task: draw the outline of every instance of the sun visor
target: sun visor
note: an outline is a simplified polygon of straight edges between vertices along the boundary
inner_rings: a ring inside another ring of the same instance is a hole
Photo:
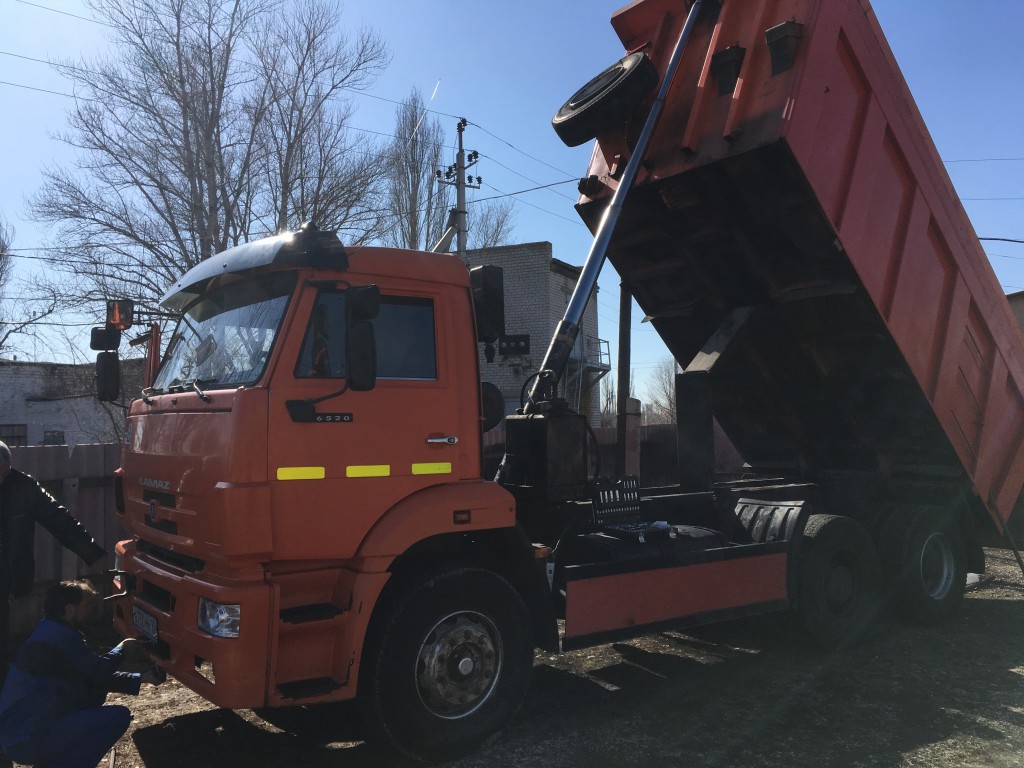
[[[161,306],[173,312],[178,312],[208,287],[211,281],[223,275],[248,273],[271,266],[284,266],[329,269],[344,271],[348,270],[348,257],[335,231],[323,231],[308,223],[297,231],[253,241],[228,249],[198,264],[173,284],[161,300]]]

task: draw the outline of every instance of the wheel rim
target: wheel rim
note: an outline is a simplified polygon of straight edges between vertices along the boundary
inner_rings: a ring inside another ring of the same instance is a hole
[[[603,91],[620,76],[622,69],[621,64],[607,70],[596,76],[574,94],[566,104],[572,108],[577,108],[581,105],[593,99],[595,96]]]
[[[474,612],[457,612],[444,617],[434,625],[424,638],[417,658],[416,677],[418,691],[422,704],[433,714],[444,719],[456,719],[468,716],[481,707],[491,696],[501,673],[503,652],[501,638],[493,622],[482,614]]]
[[[955,577],[955,563],[952,549],[949,539],[944,533],[934,532],[926,539],[921,550],[920,565],[920,578],[924,589],[930,598],[941,601],[950,591]]]

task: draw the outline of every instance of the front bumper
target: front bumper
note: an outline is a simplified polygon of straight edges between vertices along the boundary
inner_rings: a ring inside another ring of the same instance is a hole
[[[236,581],[195,574],[172,566],[138,550],[135,541],[120,541],[116,547],[121,570],[129,575],[125,580],[132,588],[114,604],[114,626],[125,637],[146,637],[140,627],[152,633],[155,622],[155,638],[150,651],[161,667],[188,687],[222,708],[250,708],[266,706],[267,701],[270,637],[269,618],[272,614],[272,589],[262,577]],[[242,606],[238,638],[215,637],[197,628],[197,619],[200,596],[216,602]]]

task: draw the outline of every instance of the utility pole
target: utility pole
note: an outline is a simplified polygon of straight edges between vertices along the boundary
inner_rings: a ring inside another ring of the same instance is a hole
[[[466,189],[480,189],[482,178],[472,176],[466,172],[479,161],[479,152],[473,151],[466,155],[463,144],[463,133],[468,124],[467,119],[463,118],[457,123],[458,145],[456,162],[443,171],[437,169],[436,178],[438,183],[456,186],[456,206],[450,213],[447,231],[435,250],[447,250],[453,233],[456,237],[457,251],[460,258],[466,263],[468,224],[466,197]],[[445,243],[444,249],[438,247]]]

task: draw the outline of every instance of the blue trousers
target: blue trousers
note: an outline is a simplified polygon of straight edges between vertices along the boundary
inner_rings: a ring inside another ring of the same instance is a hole
[[[46,768],[95,768],[100,760],[127,730],[131,721],[131,711],[123,706],[112,705],[94,707],[74,712],[60,719],[38,739],[8,748],[8,756],[16,762]]]

